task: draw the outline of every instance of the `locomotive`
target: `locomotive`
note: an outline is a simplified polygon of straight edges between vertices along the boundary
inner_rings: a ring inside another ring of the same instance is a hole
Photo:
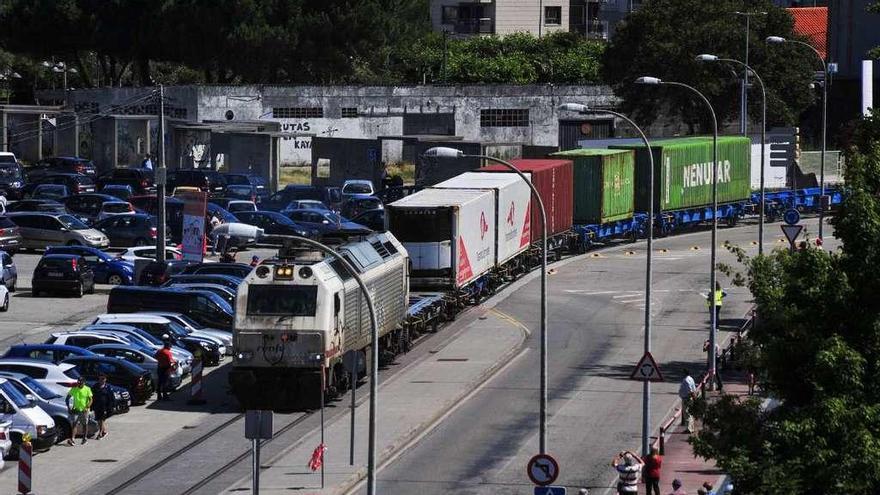
[[[238,289],[233,337],[235,352],[229,382],[233,393],[244,409],[298,410],[318,407],[322,394],[331,397],[352,387],[349,368],[356,367],[358,379],[363,378],[370,365],[371,326],[366,301],[357,283],[339,259],[289,242],[283,247],[276,258],[264,261],[247,276]],[[333,249],[354,267],[368,288],[376,309],[380,350],[382,357],[402,352],[402,335],[409,301],[408,254],[402,244],[390,233],[375,233],[360,238],[347,240]]]

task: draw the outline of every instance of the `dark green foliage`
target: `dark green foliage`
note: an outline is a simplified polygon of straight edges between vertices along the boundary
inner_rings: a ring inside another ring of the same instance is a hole
[[[765,389],[779,406],[762,411],[755,401],[738,402],[728,397],[702,411],[706,427],[693,441],[696,454],[716,459],[721,468],[733,475],[739,494],[811,493],[834,494],[875,494],[880,492],[880,298],[880,119],[874,117],[861,120],[853,131],[855,145],[847,149],[847,195],[833,222],[836,237],[842,241],[842,249],[834,254],[813,247],[793,254],[781,249],[761,258],[745,259],[749,285],[756,302],[760,325],[751,333],[754,355]]]
[[[604,78],[624,100],[622,109],[647,122],[654,121],[662,111],[666,118],[683,120],[693,127],[701,126],[701,132],[711,132],[711,121],[703,104],[687,91],[672,87],[649,87],[632,84],[636,78],[648,75],[692,85],[709,97],[721,123],[739,116],[739,80],[730,73],[733,68],[740,74],[742,69],[720,63],[702,63],[694,60],[697,55],[705,53],[745,61],[745,20],[732,13],[738,11],[766,11],[768,15],[751,17],[749,65],[763,78],[768,91],[768,126],[794,123],[801,112],[815,100],[808,86],[814,71],[821,69],[814,53],[803,47],[789,44],[769,45],[763,40],[771,35],[794,39],[792,17],[783,9],[775,6],[768,0],[651,0],[619,26],[612,43],[604,53]],[[761,101],[759,89],[756,84],[749,97],[750,115],[760,115]]]

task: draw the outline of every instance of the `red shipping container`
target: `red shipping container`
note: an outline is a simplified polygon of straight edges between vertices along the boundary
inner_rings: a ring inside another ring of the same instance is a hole
[[[548,237],[570,230],[573,223],[573,165],[570,160],[550,159],[514,159],[509,162],[528,175],[538,191],[544,204],[547,216],[548,226]],[[531,234],[532,242],[540,242],[541,234],[541,225],[540,212],[537,203],[534,199],[531,205]],[[501,165],[492,165],[475,170],[481,172],[502,172],[513,173],[508,168]]]

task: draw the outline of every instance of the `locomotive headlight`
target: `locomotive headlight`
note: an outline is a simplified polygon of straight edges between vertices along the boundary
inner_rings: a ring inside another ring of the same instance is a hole
[[[238,353],[236,357],[240,361],[250,361],[253,357],[253,352],[249,351],[243,351]]]
[[[275,267],[275,279],[282,280],[289,280],[293,278],[293,274],[294,270],[293,267],[286,265],[283,265]]]
[[[265,278],[269,275],[270,271],[269,267],[264,265],[262,265],[258,267],[257,266],[256,273],[259,278]]]

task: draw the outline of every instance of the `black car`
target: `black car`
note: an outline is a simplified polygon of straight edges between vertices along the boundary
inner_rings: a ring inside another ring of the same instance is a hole
[[[72,157],[49,157],[42,160],[28,169],[27,174],[29,180],[37,179],[51,174],[60,173],[84,174],[93,178],[97,176],[97,169],[92,161],[84,158]]]
[[[138,285],[145,286],[152,286],[157,287],[162,285],[168,281],[171,277],[180,273],[188,266],[193,263],[191,261],[181,260],[173,260],[167,259],[164,263],[156,261],[149,262],[143,269],[139,275]]]
[[[43,256],[34,271],[32,282],[32,293],[35,297],[44,292],[55,292],[60,291],[72,293],[78,297],[82,297],[83,293],[94,293],[95,285],[94,274],[85,259],[79,256],[55,254]]]
[[[6,211],[10,213],[17,212],[32,212],[49,213],[66,214],[67,211],[64,205],[58,201],[47,199],[23,199],[18,201],[12,202],[7,205]]]
[[[20,164],[16,162],[13,156],[9,155],[0,155],[0,194],[10,199],[17,199],[21,197],[25,180],[23,168]]]
[[[298,224],[286,216],[280,213],[272,211],[258,211],[256,212],[238,212],[236,215],[241,222],[261,228],[266,235],[285,235],[307,237],[317,237],[317,231],[310,229]]]
[[[109,239],[111,246],[125,247],[155,245],[158,234],[156,217],[148,214],[135,214],[131,215],[116,215],[94,223],[92,227],[103,232]],[[171,238],[170,229],[166,225],[166,240]]]
[[[71,194],[95,193],[96,187],[94,180],[88,175],[73,173],[54,173],[49,175],[46,175],[27,183],[22,190],[25,197],[29,197],[35,188],[41,184],[51,184],[64,185]]]
[[[374,209],[363,212],[350,220],[353,222],[365,226],[377,232],[385,232],[387,229],[386,210],[382,209]]]
[[[118,184],[130,186],[134,194],[147,194],[156,192],[156,187],[154,184],[154,174],[152,170],[131,168],[116,168],[100,176],[97,180],[99,188],[112,184]]]
[[[348,199],[343,205],[342,212],[341,214],[345,217],[350,218],[357,216],[366,211],[385,208],[382,202],[377,196],[368,196],[366,197],[356,197]]]
[[[79,373],[84,377],[87,382],[97,382],[98,376],[104,374],[110,384],[127,389],[131,393],[132,404],[144,404],[152,395],[155,389],[150,372],[136,365],[120,359],[102,356],[74,356],[62,362],[75,365]]]
[[[266,179],[261,176],[253,174],[224,173],[223,175],[228,186],[239,185],[244,185],[251,186],[255,195],[259,198],[265,198],[269,196],[271,191],[268,186]]]
[[[176,187],[196,187],[212,196],[219,197],[223,195],[223,191],[227,183],[223,175],[216,171],[212,170],[178,170],[168,173],[166,190],[170,192]]]
[[[166,287],[157,288],[151,287],[125,286],[118,286],[110,291],[107,306],[108,313],[161,312],[171,312],[184,314],[204,326],[225,330],[231,330],[234,318],[234,310],[225,300],[213,293],[207,291],[178,289]]]
[[[118,202],[119,199],[110,195],[98,193],[90,193],[88,194],[80,194],[67,197],[62,200],[69,213],[86,220],[90,222],[95,220],[98,216],[104,203],[111,202]]]
[[[253,268],[249,265],[241,263],[199,263],[186,266],[180,274],[189,275],[228,275],[243,279],[249,275]]]
[[[22,238],[18,226],[8,218],[4,216],[0,216],[0,251],[4,251],[13,254],[17,252],[22,241]],[[2,283],[2,277],[0,277],[0,283]]]
[[[261,201],[262,197],[257,195],[257,191],[254,186],[243,184],[234,184],[232,185],[227,185],[224,189],[223,196],[228,199],[245,200],[257,203]]]

